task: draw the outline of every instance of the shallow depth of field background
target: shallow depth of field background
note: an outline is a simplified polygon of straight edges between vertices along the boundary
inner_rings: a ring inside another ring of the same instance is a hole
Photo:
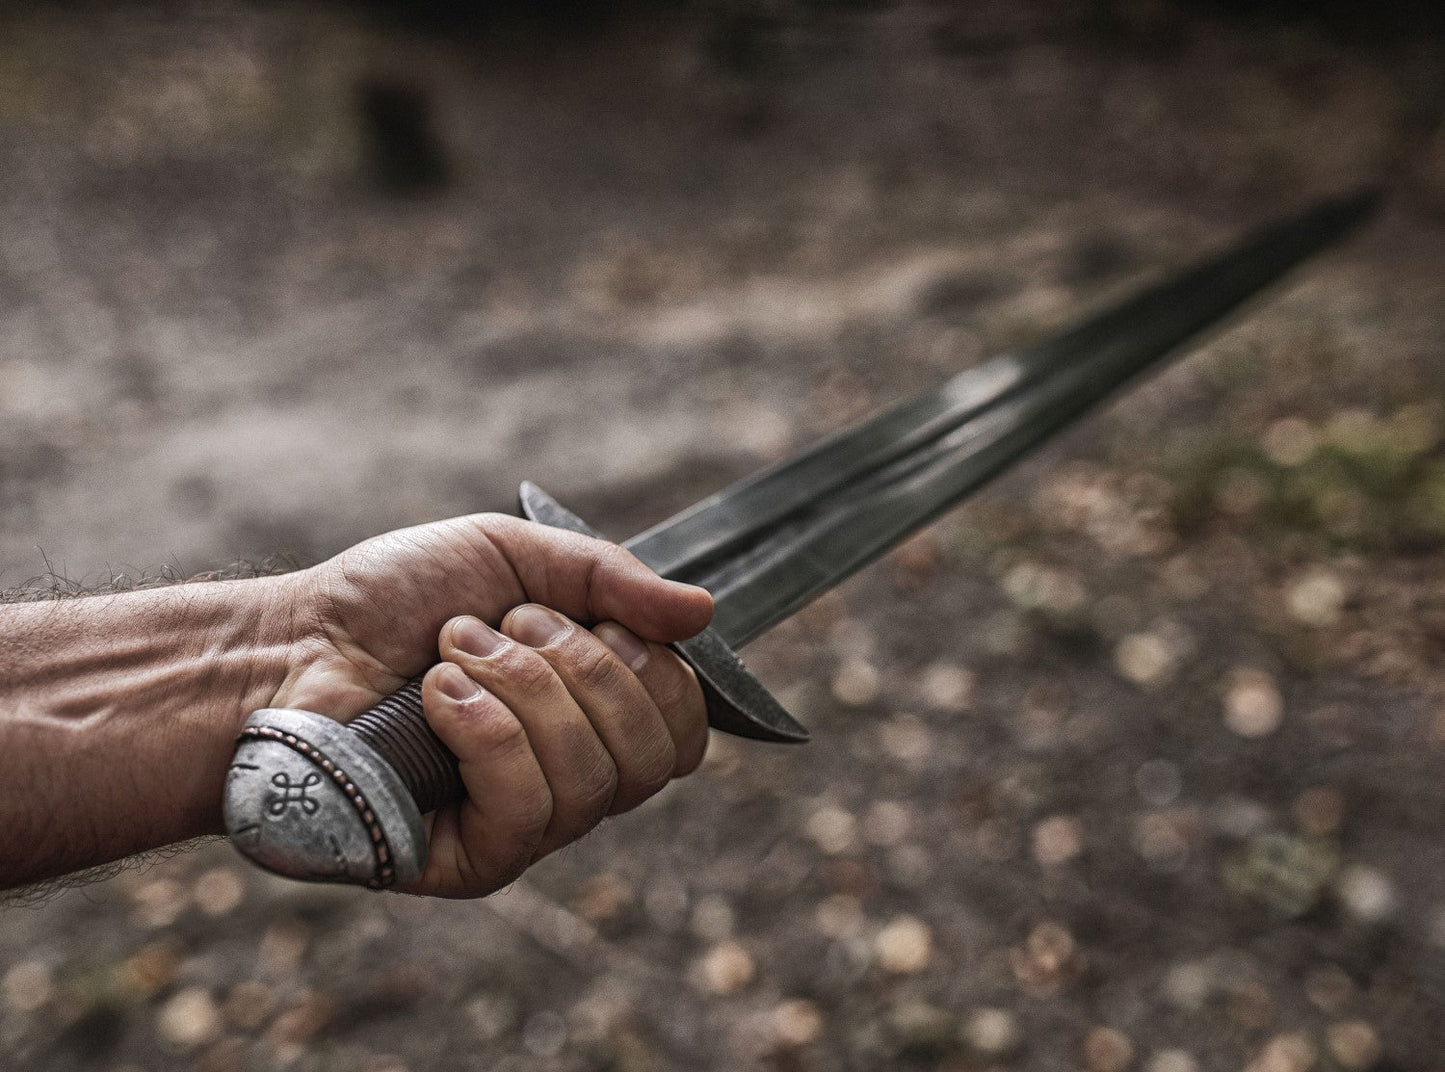
[[[0,587],[91,585],[289,554],[304,565],[387,528],[511,504],[517,481],[531,478],[618,538],[892,400],[1053,328],[1261,222],[1363,181],[1383,179],[1391,196],[1381,219],[1236,323],[749,650],[749,659],[816,735],[800,750],[715,738],[704,769],[482,903],[440,903],[275,881],[215,843],[41,902],[0,908],[0,1065],[26,1070],[869,1069],[1321,1072],[1445,1067],[1445,228],[1445,46],[1432,5],[1103,3],[717,3],[426,8],[218,3],[19,6],[0,14]]]

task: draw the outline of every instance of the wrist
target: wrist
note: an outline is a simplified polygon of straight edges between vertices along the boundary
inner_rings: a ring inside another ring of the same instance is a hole
[[[116,859],[139,851],[220,830],[220,796],[235,737],[251,709],[269,704],[285,679],[292,648],[290,581],[285,577],[206,582],[78,599],[0,607],[0,744],[16,777],[10,790],[0,791],[0,861],[3,881],[28,881]]]

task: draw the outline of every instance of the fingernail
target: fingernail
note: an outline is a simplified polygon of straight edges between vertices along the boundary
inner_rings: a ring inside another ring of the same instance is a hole
[[[594,633],[626,663],[632,670],[637,671],[646,663],[649,653],[646,645],[630,632],[614,622],[605,622],[595,628]]]
[[[455,664],[445,664],[438,674],[437,686],[447,696],[456,701],[467,701],[483,691]]]
[[[504,637],[481,620],[473,617],[463,617],[453,626],[452,641],[457,648],[468,654],[479,657],[488,656],[500,647],[505,641]]]
[[[542,646],[557,638],[570,627],[570,623],[560,615],[539,605],[527,604],[513,610],[508,617],[508,631],[516,639],[530,646]]]

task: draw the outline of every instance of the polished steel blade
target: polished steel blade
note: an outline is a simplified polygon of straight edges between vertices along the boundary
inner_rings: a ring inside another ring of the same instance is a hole
[[[1369,214],[1378,198],[1371,192],[1329,202],[1262,231],[1217,256],[1038,345],[993,360],[825,442],[794,459],[724,491],[627,542],[626,546],[661,574],[709,587],[718,603],[713,628],[732,646],[741,646],[906,537],[1147,368],[1152,367],[1313,254],[1340,238]]]

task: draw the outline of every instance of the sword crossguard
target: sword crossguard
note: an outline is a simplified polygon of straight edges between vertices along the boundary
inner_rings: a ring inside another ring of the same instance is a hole
[[[427,860],[427,838],[422,815],[465,797],[456,759],[426,723],[421,698],[421,677],[416,677],[347,725],[318,713],[296,709],[264,709],[254,712],[244,725],[226,783],[223,808],[226,829],[235,847],[259,866],[284,876],[311,881],[357,884],[376,889],[407,885],[421,876]],[[773,741],[804,741],[809,735],[746,668],[722,637],[708,629],[698,636],[671,646],[695,671],[703,690],[710,726],[735,735]],[[521,486],[522,511],[531,520],[592,535],[599,534],[532,484]]]

